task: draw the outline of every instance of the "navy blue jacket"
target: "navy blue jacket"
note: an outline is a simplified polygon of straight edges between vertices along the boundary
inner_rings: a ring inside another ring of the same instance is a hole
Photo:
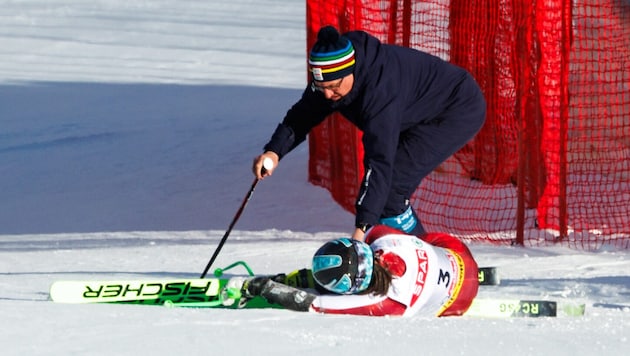
[[[394,160],[401,132],[413,126],[433,120],[450,105],[454,88],[469,75],[465,70],[424,52],[404,47],[384,44],[374,37],[360,30],[344,34],[351,41],[355,50],[356,66],[354,70],[354,84],[351,92],[336,102],[327,100],[321,92],[311,90],[309,85],[298,102],[292,106],[264,149],[272,151],[282,157],[305,140],[308,133],[334,111],[338,111],[363,132],[364,160],[365,173],[369,175],[369,189],[362,188],[357,198],[356,211],[356,222],[374,225],[378,222],[386,202],[391,185]]]

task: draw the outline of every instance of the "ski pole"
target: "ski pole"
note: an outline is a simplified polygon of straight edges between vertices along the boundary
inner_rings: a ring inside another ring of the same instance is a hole
[[[248,202],[251,198],[255,189],[255,188],[258,183],[259,179],[256,178],[253,182],[246,196],[228,228],[221,240],[217,248],[208,263],[200,277],[203,279],[206,275],[212,264],[213,264],[221,249],[239,218]]]
[[[232,230],[234,226],[238,220],[248,202],[252,196],[259,179],[255,178],[245,198],[223,237],[200,277],[203,279],[206,275],[213,263]],[[271,171],[274,167],[274,162],[268,157],[263,160],[262,173],[264,173],[267,171]]]

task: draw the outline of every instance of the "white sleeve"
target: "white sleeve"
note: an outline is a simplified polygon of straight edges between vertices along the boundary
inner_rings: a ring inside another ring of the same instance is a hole
[[[312,301],[310,311],[319,313],[336,314],[367,315],[374,316],[397,315],[402,315],[405,311],[407,307],[402,304],[397,302],[386,296],[378,296],[371,294],[365,295],[319,295]]]

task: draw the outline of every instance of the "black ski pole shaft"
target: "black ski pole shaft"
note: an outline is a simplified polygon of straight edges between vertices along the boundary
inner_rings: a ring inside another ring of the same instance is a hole
[[[204,278],[217,257],[219,253],[226,241],[233,228],[240,217],[249,200],[250,200],[252,196],[259,179],[255,179],[252,184],[246,196],[228,228],[221,240],[217,248],[208,263],[200,277],[200,278]]]

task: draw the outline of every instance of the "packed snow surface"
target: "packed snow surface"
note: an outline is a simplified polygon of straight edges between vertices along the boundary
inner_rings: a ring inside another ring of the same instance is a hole
[[[148,1],[24,0],[1,2],[0,13],[0,285],[1,354],[6,355],[147,355],[151,354],[312,355],[332,354],[375,355],[623,355],[630,348],[630,261],[628,252],[605,248],[588,252],[557,247],[527,248],[474,244],[470,246],[480,266],[499,266],[502,286],[481,288],[480,298],[514,297],[586,303],[586,316],[578,318],[380,318],[320,315],[279,310],[234,310],[178,309],[145,306],[56,304],[48,300],[49,285],[58,280],[94,280],[199,277],[252,184],[251,163],[305,85],[305,3],[289,0]],[[307,148],[304,144],[282,160],[273,176],[260,182],[213,267],[221,267],[243,259],[259,274],[282,272],[308,266],[313,252],[327,239],[349,235],[354,217],[335,204],[326,190],[307,184]]]

